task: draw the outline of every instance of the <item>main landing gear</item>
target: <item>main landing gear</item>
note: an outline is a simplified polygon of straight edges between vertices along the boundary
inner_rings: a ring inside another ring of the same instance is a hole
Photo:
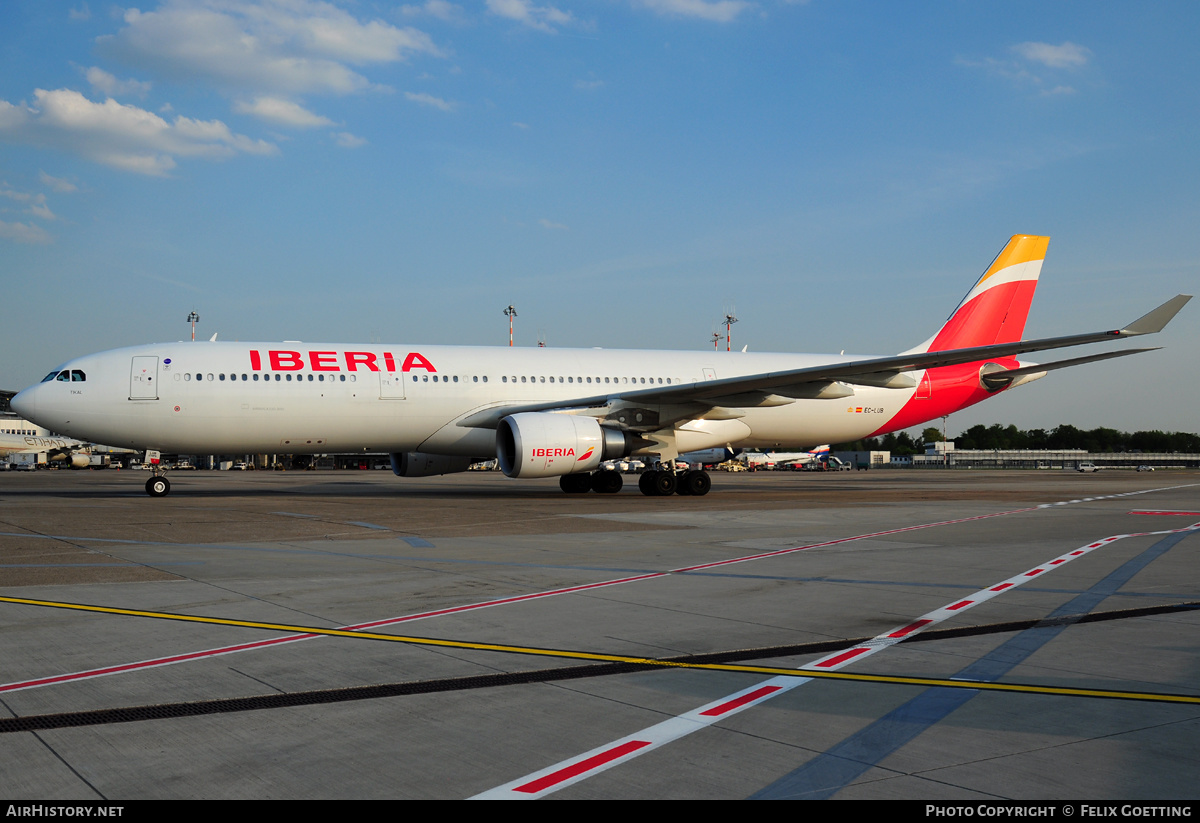
[[[560,487],[564,492],[572,494],[593,491],[603,494],[611,494],[619,492],[623,486],[623,479],[620,473],[614,470],[599,470],[594,472],[565,475],[560,478]]]
[[[705,496],[711,488],[711,479],[707,472],[700,470],[689,470],[680,474],[663,470],[652,470],[643,473],[639,479],[639,489],[646,496],[667,496],[673,494],[685,496]]]
[[[641,492],[648,496],[668,496],[674,494],[689,496],[702,496],[707,494],[711,487],[711,479],[706,471],[690,470],[679,474],[663,470],[651,470],[641,474],[638,484]],[[560,488],[568,494],[579,494],[591,491],[604,494],[618,493],[623,485],[622,475],[615,470],[599,470],[594,472],[565,475],[560,478]]]

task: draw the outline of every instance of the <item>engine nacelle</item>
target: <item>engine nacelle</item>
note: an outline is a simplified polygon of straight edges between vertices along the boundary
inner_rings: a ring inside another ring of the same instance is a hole
[[[626,456],[632,452],[634,444],[624,431],[602,427],[595,418],[561,414],[532,412],[515,414],[501,419],[497,431],[497,455],[501,470],[509,477],[546,477],[580,473],[594,470],[605,460]]]
[[[477,462],[476,458],[420,453],[390,453],[392,471],[399,477],[426,477],[467,471],[470,465]]]
[[[47,462],[60,462],[73,469],[89,468],[90,462],[90,457],[89,455],[61,449],[55,449],[47,453]]]

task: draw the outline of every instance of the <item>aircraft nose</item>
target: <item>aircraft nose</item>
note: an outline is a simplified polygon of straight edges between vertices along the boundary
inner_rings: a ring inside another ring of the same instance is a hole
[[[31,387],[19,392],[10,399],[10,408],[24,419],[29,420],[36,414],[37,404],[33,397],[35,387]]]

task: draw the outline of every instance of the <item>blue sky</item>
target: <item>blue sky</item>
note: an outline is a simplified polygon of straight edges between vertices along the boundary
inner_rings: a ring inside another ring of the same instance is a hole
[[[891,3],[682,0],[326,2],[311,0],[149,0],[142,5],[8,0],[0,6],[0,268],[5,297],[0,326],[0,387],[21,388],[78,353],[186,336],[188,311],[201,313],[200,334],[221,339],[505,344],[504,306],[517,305],[517,345],[633,347],[703,349],[728,305],[738,314],[733,343],[758,351],[895,353],[928,337],[1014,232],[1053,237],[1026,336],[1088,331],[1123,324],[1176,293],[1196,291],[1199,231],[1197,5],[1083,3]],[[1200,304],[1190,306],[1156,342],[1164,351],[1062,372],[950,418],[950,433],[978,422],[1197,431]]]

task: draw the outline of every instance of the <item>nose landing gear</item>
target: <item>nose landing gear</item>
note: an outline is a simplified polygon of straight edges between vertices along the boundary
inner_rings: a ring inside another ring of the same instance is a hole
[[[144,456],[145,464],[151,467],[152,475],[145,484],[146,493],[152,497],[164,497],[170,492],[170,484],[164,475],[164,471],[160,463],[162,454],[156,450],[147,450]]]
[[[148,479],[145,485],[145,489],[148,495],[155,497],[162,497],[167,495],[170,490],[170,484],[166,477],[161,475],[155,475]]]

